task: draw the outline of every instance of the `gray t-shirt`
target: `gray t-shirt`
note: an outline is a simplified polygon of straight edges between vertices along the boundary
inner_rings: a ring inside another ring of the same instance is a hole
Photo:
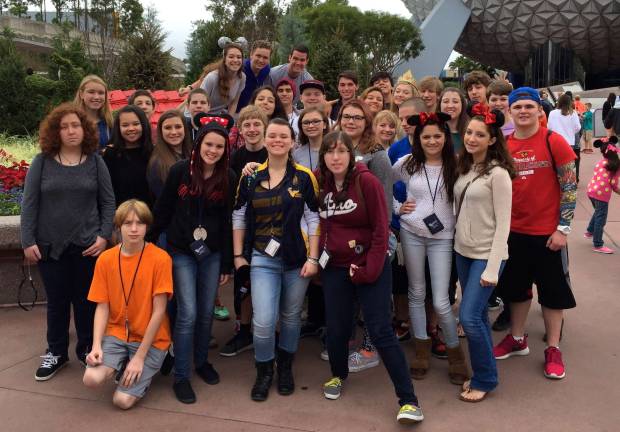
[[[45,244],[50,246],[50,257],[57,260],[70,243],[85,248],[93,244],[98,236],[109,239],[112,232],[112,225],[115,208],[115,199],[109,172],[101,157],[96,154],[90,155],[81,164],[74,166],[63,166],[53,158],[40,153],[33,160],[26,177],[22,204],[21,223],[21,241],[24,248],[37,244]]]
[[[314,150],[311,150],[309,144],[298,146],[293,152],[293,158],[295,162],[313,171],[317,168],[319,161],[319,153],[318,149]]]
[[[356,150],[355,155],[356,162],[363,162],[368,168],[378,179],[382,185],[386,202],[388,216],[388,221],[391,220],[392,212],[393,190],[393,180],[392,167],[387,152],[383,149],[378,149],[362,155]]]
[[[286,77],[294,82],[296,86],[295,91],[295,97],[293,101],[294,106],[299,100],[300,93],[299,86],[305,81],[314,79],[308,71],[304,69],[304,71],[296,77],[292,77],[288,74],[288,70],[289,64],[287,63],[285,64],[279,65],[272,68],[271,69],[269,77],[270,81],[270,85],[275,88],[278,82],[282,79]]]
[[[219,112],[223,110],[228,110],[228,107],[239,97],[245,86],[246,77],[243,71],[240,79],[235,78],[229,90],[227,100],[222,99],[219,90],[219,74],[217,69],[209,73],[204,79],[200,87],[206,91],[208,95],[208,100],[211,112]],[[231,115],[235,115],[233,112]]]

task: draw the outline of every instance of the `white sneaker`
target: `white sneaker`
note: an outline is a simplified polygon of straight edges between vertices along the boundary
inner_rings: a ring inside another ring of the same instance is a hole
[[[349,355],[348,364],[349,372],[359,372],[379,365],[379,357],[377,351],[367,351],[363,349],[358,350],[360,351],[355,351]]]

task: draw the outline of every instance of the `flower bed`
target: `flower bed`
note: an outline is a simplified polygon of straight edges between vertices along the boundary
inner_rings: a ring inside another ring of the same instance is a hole
[[[0,216],[6,216],[19,215],[21,210],[21,203],[25,178],[29,165],[25,160],[18,161],[15,157],[3,149],[0,149]]]

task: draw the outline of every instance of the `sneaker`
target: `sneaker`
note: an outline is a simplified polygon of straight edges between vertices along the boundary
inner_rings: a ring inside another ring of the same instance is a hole
[[[320,336],[322,327],[321,326],[317,324],[312,322],[306,321],[302,326],[300,332],[300,338],[309,337],[313,337]]]
[[[82,366],[86,368],[87,366],[86,358],[88,354],[88,352],[84,352],[77,354],[77,357],[79,362]]]
[[[399,341],[403,341],[410,340],[411,336],[409,328],[405,323],[401,323],[395,326],[395,334],[397,338]]]
[[[323,349],[320,354],[320,358],[325,361],[329,361],[329,354],[327,349]]]
[[[45,381],[50,379],[67,363],[68,359],[62,356],[55,356],[52,352],[47,351],[45,355],[40,357],[43,359],[40,366],[37,370],[35,374],[35,380],[40,381]]]
[[[228,309],[224,306],[215,306],[214,309],[214,317],[216,320],[225,321],[230,319],[230,315]]]
[[[253,348],[253,338],[251,333],[239,332],[230,339],[220,351],[219,354],[223,356],[230,357],[234,356],[244,351],[249,350]]]
[[[587,239],[591,239],[593,237],[593,233],[586,231],[585,233],[584,231],[583,237]]]
[[[397,421],[401,424],[411,424],[421,422],[424,418],[421,408],[415,405],[411,404],[406,404],[401,407],[397,416]]]
[[[519,355],[519,356],[528,355],[530,351],[527,344],[527,334],[525,335],[523,340],[519,342],[520,341],[515,340],[511,334],[508,334],[500,343],[493,348],[493,352],[495,359],[499,360],[508,358],[512,356]]]
[[[364,349],[360,349],[359,351],[356,351],[350,354],[348,360],[348,366],[349,372],[359,372],[379,365],[379,357],[377,351],[368,351]]]
[[[509,329],[511,325],[511,317],[509,312],[505,307],[497,317],[495,321],[492,326],[493,331],[500,332],[505,331]]]
[[[187,404],[191,404],[196,402],[196,397],[192,387],[190,381],[186,379],[181,380],[173,384],[173,388],[176,398],[181,402]]]
[[[210,385],[214,385],[219,383],[220,379],[218,372],[214,368],[212,364],[205,362],[200,368],[196,368],[196,372],[206,383]]]
[[[432,344],[431,347],[431,352],[434,357],[441,359],[448,359],[447,351],[447,347],[441,338],[437,329],[434,331],[430,332],[429,336],[430,336]]]
[[[342,381],[339,377],[334,377],[323,385],[324,397],[331,400],[335,400],[339,398],[341,394],[342,385]]]
[[[558,347],[549,347],[545,349],[545,363],[544,374],[546,378],[553,379],[561,379],[565,377],[565,368],[562,359],[562,354]]]
[[[488,310],[490,311],[494,311],[499,310],[502,305],[503,304],[501,299],[497,296],[491,296],[493,297],[489,298],[488,305]]]
[[[610,248],[605,246],[600,246],[602,247],[597,247],[593,248],[593,251],[598,253],[607,254],[613,254],[614,252],[614,250]]]

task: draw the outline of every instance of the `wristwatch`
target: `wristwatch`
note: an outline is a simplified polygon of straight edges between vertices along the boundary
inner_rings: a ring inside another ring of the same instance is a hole
[[[558,225],[557,227],[557,231],[558,231],[565,235],[569,235],[571,232],[571,228],[570,226],[562,225]]]

